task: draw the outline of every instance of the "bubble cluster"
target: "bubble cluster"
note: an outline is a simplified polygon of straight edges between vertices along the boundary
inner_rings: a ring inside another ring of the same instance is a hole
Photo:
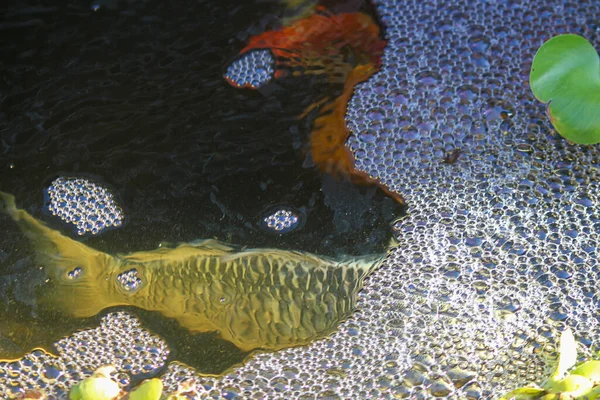
[[[155,374],[163,367],[169,353],[167,346],[159,337],[144,330],[137,319],[123,312],[109,314],[102,318],[101,323],[97,328],[81,331],[56,343],[58,356],[54,356],[39,350],[35,350],[19,360],[10,362],[0,362],[0,393],[3,399],[15,399],[26,390],[35,389],[43,389],[50,399],[66,399],[70,388],[84,378],[89,376],[101,365],[114,365],[118,371],[117,380],[124,387],[130,383],[132,378]]]
[[[277,233],[286,233],[295,229],[296,229],[299,224],[299,217],[293,211],[286,209],[281,209],[265,217],[262,222],[264,226],[268,229],[273,231]]]
[[[66,223],[74,226],[77,234],[81,236],[88,234],[96,235],[108,229],[122,226],[124,219],[124,213],[120,206],[115,203],[114,197],[110,190],[85,178],[58,177],[46,190],[46,209],[51,215],[56,216]]]
[[[138,273],[136,269],[131,269],[118,275],[117,279],[122,289],[127,292],[133,292],[137,290],[142,284],[142,279],[138,277]]]
[[[580,34],[600,49],[600,3],[589,0],[551,4],[533,1],[375,0],[376,8],[386,28],[387,41],[382,70],[357,88],[348,107],[346,122],[352,134],[348,144],[357,157],[357,166],[401,193],[408,203],[408,215],[395,225],[398,244],[382,267],[368,278],[358,300],[359,310],[331,336],[310,345],[254,355],[244,364],[219,377],[201,376],[182,364],[170,364],[163,378],[168,389],[192,375],[197,382],[198,398],[408,398],[491,399],[531,381],[542,382],[555,367],[557,338],[566,325],[571,326],[584,357],[600,350],[599,286],[600,200],[600,154],[597,146],[578,146],[565,141],[552,129],[543,106],[532,95],[527,84],[532,58],[541,44],[554,35],[567,32]],[[70,366],[85,356],[95,360],[96,348],[103,354],[122,351],[110,342],[116,338],[128,345],[142,339],[140,330],[125,328],[118,335],[86,334],[90,341],[80,345],[77,336],[62,342],[61,359]],[[0,385],[41,382],[40,373],[25,373],[26,365],[0,364]],[[102,325],[105,329],[130,323],[130,317],[122,313]],[[458,148],[461,156],[451,163],[443,161]],[[145,362],[136,360],[137,369]]]
[[[242,88],[249,88],[256,89],[266,84],[272,80],[274,73],[274,68],[275,60],[270,50],[266,49],[259,49],[246,52],[228,66],[227,70],[224,77],[229,83],[235,87]]]
[[[74,280],[80,277],[83,271],[81,267],[75,267],[75,268],[68,272],[67,275],[68,279]]]

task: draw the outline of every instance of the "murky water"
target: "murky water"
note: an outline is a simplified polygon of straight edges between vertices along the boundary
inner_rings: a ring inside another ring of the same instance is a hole
[[[93,175],[114,187],[131,222],[111,236],[90,240],[91,245],[117,252],[155,247],[161,240],[182,241],[211,237],[245,245],[300,249],[321,254],[361,254],[386,248],[385,220],[394,216],[394,209],[369,211],[371,205],[382,201],[379,194],[332,182],[312,168],[306,156],[311,119],[296,120],[310,103],[338,93],[341,85],[326,85],[319,77],[279,80],[266,91],[238,90],[227,84],[222,75],[250,35],[276,24],[273,5],[242,5],[224,2],[185,3],[166,9],[163,5],[151,2],[121,3],[117,9],[102,7],[94,13],[89,7],[75,2],[47,9],[21,7],[8,10],[1,44],[5,70],[2,126],[3,166],[2,189],[15,195],[27,208],[40,208],[42,189],[59,175]],[[290,206],[306,218],[304,228],[291,235],[275,236],[257,226],[275,205]],[[16,24],[22,19],[36,24],[34,29]]]
[[[222,76],[250,36],[278,27],[283,6],[276,3],[247,4],[233,1],[164,3],[155,1],[82,3],[73,1],[43,5],[17,2],[5,6],[0,29],[2,64],[0,131],[0,190],[16,195],[21,227],[30,237],[24,238],[10,219],[0,216],[0,301],[6,304],[0,336],[0,359],[16,358],[38,345],[52,351],[52,342],[76,330],[98,324],[96,315],[109,307],[136,306],[144,310],[137,314],[172,344],[172,357],[189,363],[204,372],[216,373],[243,359],[247,352],[257,348],[275,349],[306,343],[331,331],[354,310],[356,294],[369,267],[353,269],[362,255],[385,254],[392,236],[391,223],[402,214],[402,205],[381,187],[356,184],[368,182],[367,176],[353,183],[321,168],[324,157],[310,140],[312,124],[319,115],[318,106],[304,118],[298,117],[309,108],[350,92],[343,75],[292,74],[256,91],[232,87]],[[125,216],[111,231],[76,226],[85,206],[72,208],[73,216],[59,210],[84,196],[63,182],[80,178],[87,180],[81,186],[104,188]],[[200,294],[219,305],[207,317]],[[201,251],[220,252],[212,261],[193,261],[205,256]],[[198,239],[218,239],[201,245],[175,246]],[[218,310],[237,298],[241,303],[227,312]],[[196,285],[209,280],[213,285],[202,292]],[[244,252],[256,248],[274,248],[272,252]],[[331,103],[342,127],[339,105]],[[287,315],[272,311],[284,303]],[[287,332],[297,325],[311,332]],[[136,252],[124,258],[115,254]],[[189,302],[197,295],[197,307]]]

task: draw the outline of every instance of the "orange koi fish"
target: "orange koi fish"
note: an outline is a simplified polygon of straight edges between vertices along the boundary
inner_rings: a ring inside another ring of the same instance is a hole
[[[319,170],[340,179],[348,180],[355,184],[377,187],[400,204],[404,204],[402,197],[389,189],[378,179],[356,169],[354,155],[345,145],[350,134],[345,123],[345,117],[347,105],[353,93],[355,85],[366,80],[379,70],[385,42],[380,36],[380,28],[369,15],[361,12],[354,12],[334,14],[323,6],[317,6],[314,14],[308,18],[299,20],[281,29],[266,32],[252,37],[246,47],[241,50],[240,55],[253,50],[269,48],[276,58],[275,79],[287,76],[325,75],[328,83],[344,85],[341,95],[335,99],[325,98],[310,105],[300,117],[304,117],[314,109],[319,108],[319,115],[314,121],[311,129],[309,150],[312,160]]]

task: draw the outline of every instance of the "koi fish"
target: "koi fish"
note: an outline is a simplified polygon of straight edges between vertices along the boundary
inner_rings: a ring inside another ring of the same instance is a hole
[[[74,240],[49,227],[24,210],[17,208],[13,196],[0,191],[0,210],[14,220],[33,245],[36,263],[45,274],[36,291],[36,304],[72,318],[84,318],[94,316],[106,308],[118,306],[131,306],[160,313],[165,317],[175,320],[191,333],[214,332],[244,351],[259,349],[276,350],[287,347],[303,345],[333,333],[340,322],[349,317],[355,309],[358,294],[366,277],[381,265],[385,255],[373,255],[337,260],[303,252],[272,249],[240,249],[212,239],[182,244],[175,247],[113,255],[102,252]]]
[[[345,124],[346,109],[356,85],[367,80],[380,69],[383,52],[386,42],[380,36],[379,26],[370,16],[362,12],[333,12],[331,8],[317,5],[312,16],[295,21],[287,26],[251,37],[247,45],[240,52],[240,56],[250,51],[260,49],[270,49],[276,59],[274,78],[278,79],[289,75],[296,76],[324,76],[329,84],[343,84],[342,93],[337,98],[326,97],[309,105],[299,118],[303,118],[315,109],[319,109],[319,114],[312,124],[308,149],[313,163],[322,172],[330,175],[338,180],[351,182],[356,185],[375,187],[400,205],[405,205],[404,200],[400,194],[390,189],[381,180],[355,168],[355,157],[346,145],[350,133]],[[341,6],[359,9],[358,5],[342,4]],[[226,76],[226,80],[232,85],[238,87]]]

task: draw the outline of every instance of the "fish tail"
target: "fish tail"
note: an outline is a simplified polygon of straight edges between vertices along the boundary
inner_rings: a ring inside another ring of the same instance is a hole
[[[19,228],[32,244],[37,265],[45,270],[48,282],[40,292],[42,297],[37,301],[56,308],[69,315],[77,317],[85,317],[94,315],[111,304],[109,300],[109,283],[106,278],[112,269],[118,264],[118,260],[109,254],[103,253],[63,235],[58,231],[49,227],[24,210],[16,207],[14,196],[0,191],[0,211],[16,222]]]

